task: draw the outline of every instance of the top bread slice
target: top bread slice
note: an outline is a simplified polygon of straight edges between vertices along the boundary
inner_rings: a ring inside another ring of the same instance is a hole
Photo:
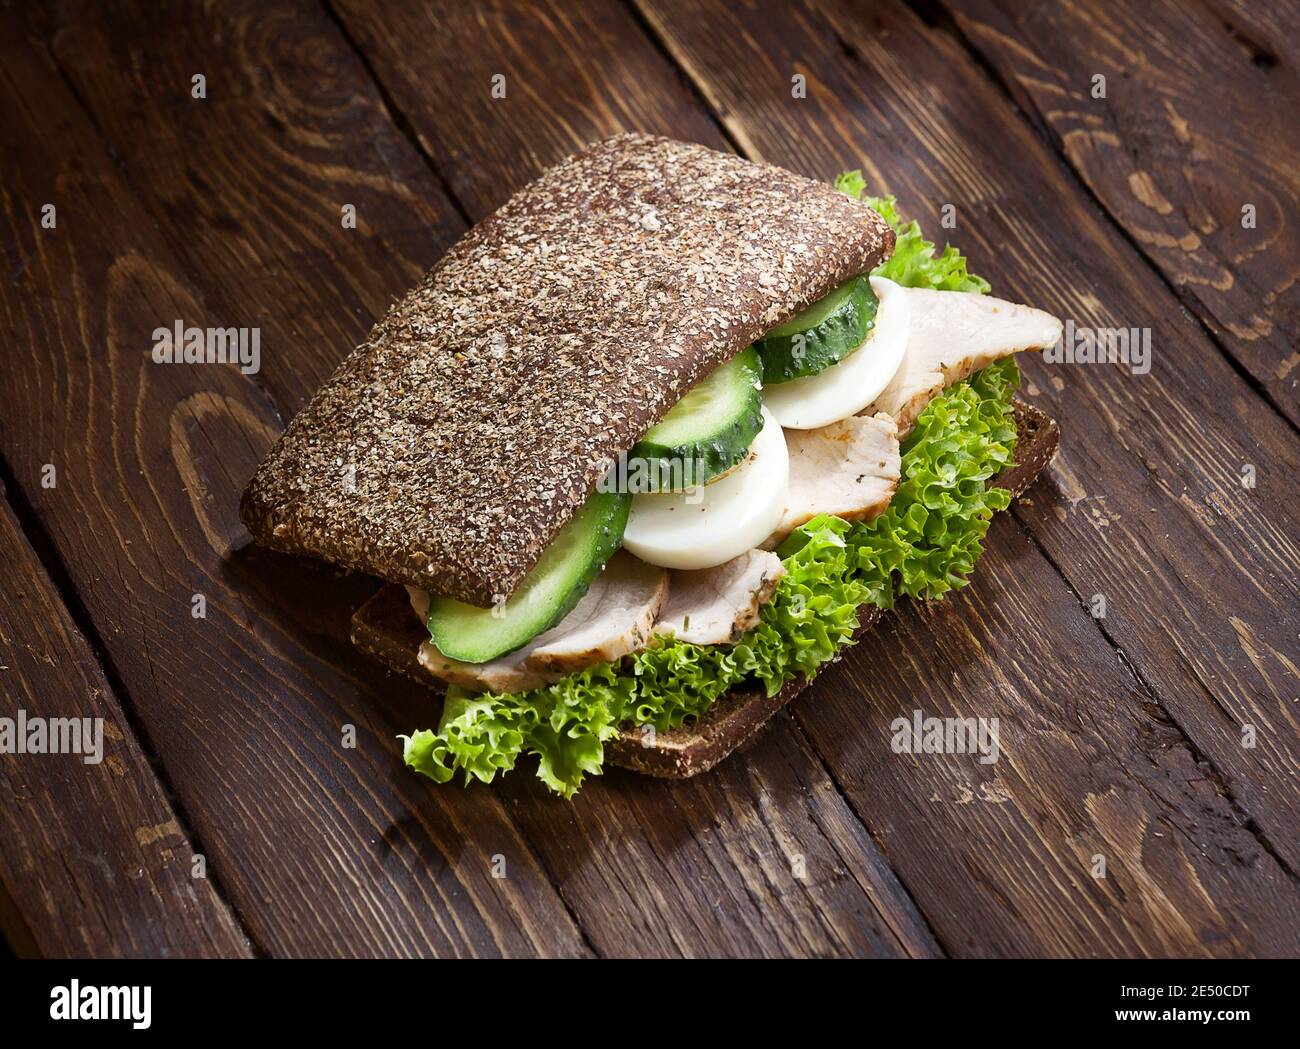
[[[699,380],[768,330],[853,276],[871,269],[893,250],[893,231],[873,210],[824,184],[689,143],[620,134],[550,168],[466,234],[408,295],[396,304],[293,421],[258,469],[241,502],[241,516],[257,541],[482,606],[507,598],[616,458],[625,452]]]

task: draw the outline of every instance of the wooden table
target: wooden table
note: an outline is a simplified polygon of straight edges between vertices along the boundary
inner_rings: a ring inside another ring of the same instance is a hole
[[[393,4],[250,2],[1,5],[0,481],[0,681],[5,715],[105,717],[106,759],[0,756],[0,914],[15,951],[55,955],[1293,955],[1300,953],[1299,494],[1300,128],[1296,6],[1235,0],[1044,4],[956,0],[907,4],[614,2]],[[237,517],[237,496],[279,430],[379,315],[474,222],[567,151],[624,128],[671,134],[827,178],[854,166],[935,236],[956,242],[1000,293],[1086,325],[1150,328],[1152,369],[1026,363],[1026,396],[1061,421],[1063,449],[1048,477],[993,527],[975,585],[942,604],[905,606],[789,709],[746,754],[695,780],[668,784],[613,770],[564,804],[525,772],[491,787],[438,787],[402,769],[394,735],[434,720],[429,696],[361,659],[346,641],[347,619],[373,582],[253,548]],[[966,716],[974,706],[1000,714],[1003,758],[892,755],[888,725],[898,715]],[[185,324],[261,327],[262,371],[152,363],[153,328]]]

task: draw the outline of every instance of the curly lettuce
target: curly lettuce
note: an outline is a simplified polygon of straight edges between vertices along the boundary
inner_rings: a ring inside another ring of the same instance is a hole
[[[898,596],[933,599],[965,585],[979,555],[993,513],[1009,505],[1009,493],[987,483],[1012,462],[1016,436],[1010,400],[1020,378],[1014,359],[1007,358],[944,391],[927,405],[901,448],[901,484],[887,512],[867,523],[853,523],[823,515],[796,530],[777,550],[787,570],[756,624],[733,646],[700,646],[664,637],[618,664],[601,663],[534,690],[509,694],[476,695],[450,688],[438,727],[403,736],[405,764],[441,784],[460,772],[465,782],[488,781],[513,769],[521,755],[537,756],[537,775],[553,792],[571,798],[587,776],[601,773],[605,746],[629,725],[661,733],[703,715],[717,699],[739,684],[760,684],[770,696],[796,675],[812,677],[851,642],[864,606],[891,607]],[[987,293],[988,283],[967,273],[966,260],[949,245],[939,256],[914,222],[902,223],[891,198],[864,198],[897,230],[895,255],[876,271],[907,286]],[[836,180],[836,187],[861,200],[864,187],[860,173],[850,171]]]
[[[860,171],[843,172],[835,181],[835,188],[856,199],[863,200],[892,226],[896,234],[896,245],[891,257],[873,272],[905,286],[954,291],[988,293],[991,285],[982,278],[968,273],[966,259],[952,245],[946,245],[942,253],[936,257],[936,245],[922,236],[918,223],[914,219],[905,223],[897,212],[895,197],[863,197],[866,185]]]
[[[619,665],[602,663],[535,690],[503,695],[473,695],[451,688],[438,730],[420,730],[403,739],[406,764],[440,783],[456,773],[486,782],[513,768],[523,753],[538,757],[538,775],[552,791],[571,798],[587,775],[601,772],[604,745],[629,724],[666,731],[703,714],[722,695],[740,683],[758,682],[770,696],[798,673],[810,677],[851,642],[863,606],[891,607],[898,595],[933,599],[967,584],[994,512],[1009,505],[1010,493],[986,483],[1013,461],[1016,433],[1010,403],[1019,379],[1014,359],[1007,358],[944,392],[926,407],[902,448],[900,488],[886,513],[865,524],[822,515],[795,531],[778,550],[787,570],[757,624],[733,646],[699,646],[664,637]]]

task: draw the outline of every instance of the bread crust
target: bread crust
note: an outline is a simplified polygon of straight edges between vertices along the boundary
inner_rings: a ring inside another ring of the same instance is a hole
[[[801,692],[809,682],[800,674],[770,698],[761,689],[733,690],[719,699],[702,718],[668,732],[652,733],[630,727],[605,747],[606,761],[648,775],[664,778],[687,778],[706,771],[753,740],[776,712]],[[386,586],[353,615],[351,635],[354,644],[389,667],[435,689],[441,685],[419,666],[415,653],[426,635],[413,613],[406,593],[400,586]],[[993,483],[1009,490],[1015,498],[1024,493],[1049,464],[1059,446],[1059,428],[1053,418],[1018,399],[1013,405],[1018,434],[1015,464],[1002,472]],[[883,617],[883,611],[867,605],[853,639],[861,637]]]
[[[241,517],[257,541],[485,607],[509,596],[607,470],[697,382],[769,329],[892,252],[894,232],[871,208],[820,182],[697,145],[642,135],[621,135],[597,144],[546,171],[463,237],[409,294],[398,301],[293,421],[258,469],[241,502]]]

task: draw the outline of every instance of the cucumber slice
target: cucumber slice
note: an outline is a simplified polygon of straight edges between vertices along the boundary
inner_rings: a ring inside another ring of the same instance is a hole
[[[596,491],[562,529],[504,606],[484,609],[452,599],[432,596],[426,622],[432,642],[444,656],[465,662],[482,663],[512,651],[560,621],[574,607],[604,565],[621,544],[632,500],[624,493]]]
[[[635,445],[619,468],[626,470],[618,489],[636,494],[676,491],[706,483],[743,462],[763,425],[761,395],[759,390],[760,364],[756,353],[751,346],[694,386],[675,407]]]
[[[866,274],[847,282],[785,323],[773,329],[755,344],[762,361],[764,385],[773,385],[816,374],[846,358],[862,344],[873,327],[878,303]]]

